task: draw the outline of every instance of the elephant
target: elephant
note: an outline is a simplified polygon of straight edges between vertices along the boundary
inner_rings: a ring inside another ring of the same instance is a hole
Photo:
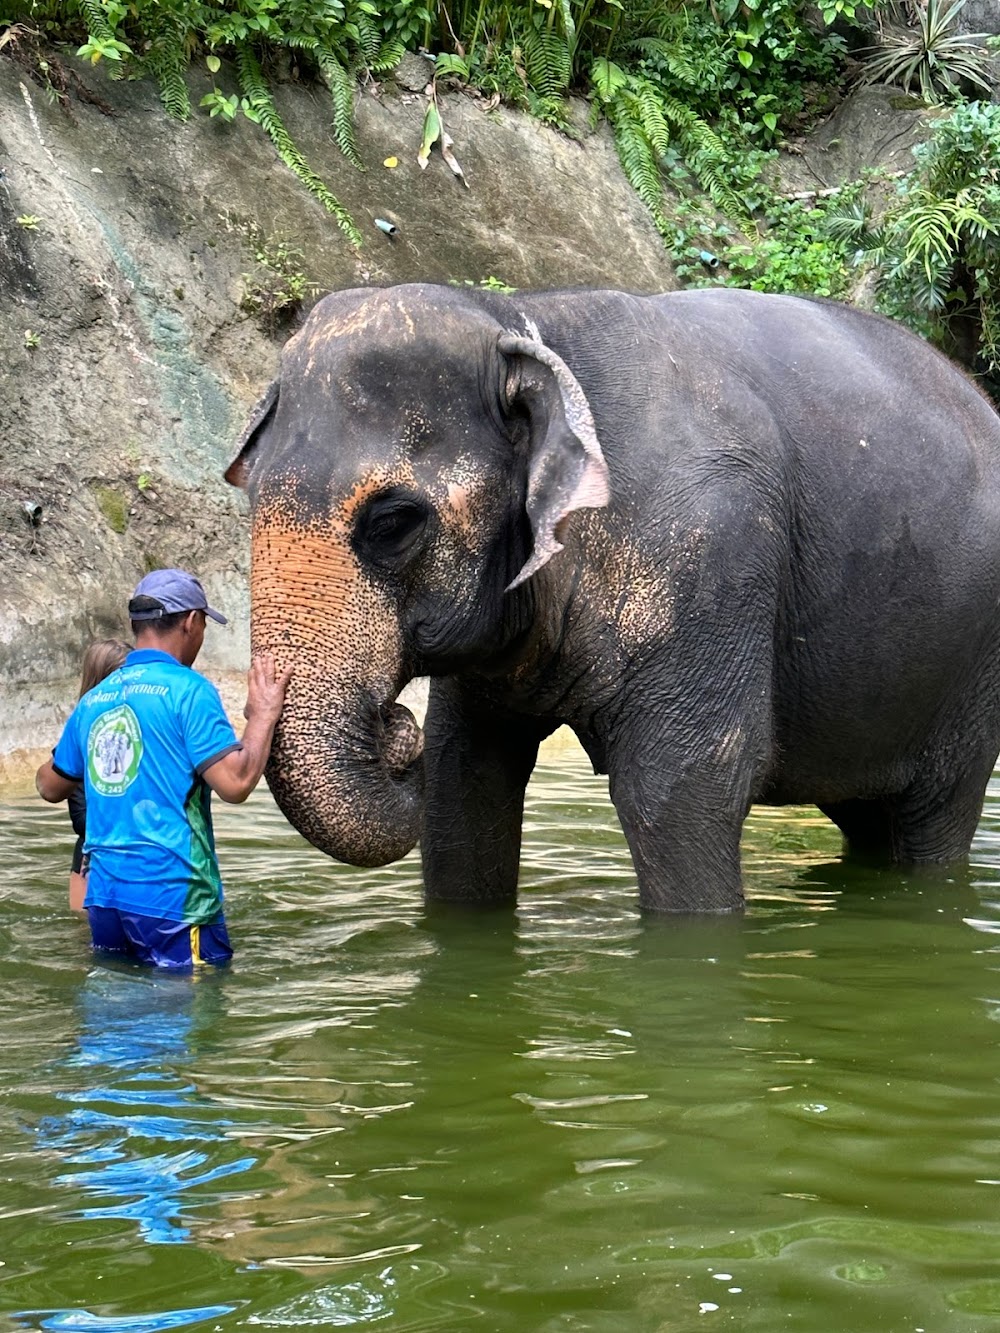
[[[325,854],[357,866],[383,865],[419,846],[427,898],[486,906],[516,901],[524,794],[542,739],[567,724],[608,786],[634,862],[640,908],[651,912],[728,912],[743,906],[739,838],[751,804],[815,804],[841,829],[847,850],[889,864],[947,863],[967,857],[1000,741],[1000,418],[974,384],[937,351],[896,323],[837,302],[716,287],[650,296],[590,289],[509,293],[419,283],[338,291],[321,298],[283,350],[279,376],[254,409],[225,477],[249,493],[251,524],[251,646],[295,667],[266,775],[285,817]],[[409,680],[431,678],[423,731],[396,697]]]

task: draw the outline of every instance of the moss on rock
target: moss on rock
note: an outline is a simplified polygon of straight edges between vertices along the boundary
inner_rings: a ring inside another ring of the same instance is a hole
[[[118,535],[123,535],[129,527],[129,504],[128,497],[114,487],[96,484],[93,488],[95,499],[102,515],[110,528]]]

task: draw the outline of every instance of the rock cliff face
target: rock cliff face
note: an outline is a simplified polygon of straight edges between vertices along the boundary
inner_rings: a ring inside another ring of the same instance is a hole
[[[968,33],[983,32],[994,34],[1000,33],[1000,7],[995,0],[966,0],[966,4],[958,18],[956,26],[959,31]]]
[[[357,121],[364,173],[349,164],[331,139],[329,100],[323,89],[288,83],[277,88],[280,111],[295,141],[352,215],[365,240],[357,249],[281,163],[265,136],[245,119],[226,126],[199,114],[182,126],[167,119],[150,84],[116,83],[84,70],[94,101],[73,98],[65,109],[50,100],[15,61],[0,56],[0,695],[0,779],[52,743],[73,694],[82,647],[93,637],[125,632],[122,605],[144,570],[162,563],[186,564],[201,574],[213,603],[230,615],[232,627],[210,634],[203,663],[216,676],[246,665],[248,547],[244,499],[221,479],[248,406],[274,373],[287,324],[268,328],[241,306],[249,272],[266,286],[280,278],[254,262],[253,252],[290,242],[302,252],[291,264],[322,289],[415,280],[473,282],[495,277],[516,288],[592,284],[661,291],[674,285],[669,261],[644,209],[622,176],[608,133],[589,134],[581,117],[580,142],[463,95],[444,98],[441,111],[469,186],[465,189],[435,152],[425,172],[416,162],[426,101],[420,90],[427,72],[414,56],[393,81],[358,92]],[[376,217],[395,225],[394,236],[377,228]],[[191,88],[195,105],[208,86]]]

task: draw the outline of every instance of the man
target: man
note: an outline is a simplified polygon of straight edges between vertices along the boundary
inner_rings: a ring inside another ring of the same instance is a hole
[[[52,755],[35,775],[38,792],[48,802],[64,801],[81,781],[86,785],[88,885],[85,901],[95,949],[130,955],[161,968],[188,969],[200,963],[226,963],[232,954],[222,910],[222,890],[210,816],[211,791],[230,803],[244,802],[262,776],[292,669],[278,673],[269,653],[254,659],[249,675],[243,738],[238,741],[214,686],[192,668],[203,643],[207,617],[225,625],[225,617],[209,607],[200,581],[182,569],[165,569],[148,574],[137,586],[128,607],[137,646],[120,667],[79,700]]]

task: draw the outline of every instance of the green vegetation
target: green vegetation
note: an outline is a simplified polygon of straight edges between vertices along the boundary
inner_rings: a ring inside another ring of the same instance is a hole
[[[242,114],[263,127],[283,160],[357,245],[362,241],[354,223],[290,138],[273,98],[270,75],[279,61],[326,83],[331,95],[333,134],[347,157],[360,167],[352,121],[352,99],[358,73],[390,69],[407,49],[425,49],[435,56],[435,78],[467,81],[566,129],[566,93],[590,95],[595,120],[605,116],[612,125],[624,169],[667,239],[672,233],[662,206],[663,182],[677,163],[723,213],[747,223],[750,211],[743,163],[749,145],[771,146],[806,113],[818,90],[836,80],[845,40],[828,26],[817,32],[805,23],[805,0],[439,0],[435,6],[420,0],[234,0],[229,4],[168,0],[23,0],[23,21],[52,40],[75,43],[78,57],[107,66],[114,77],[154,77],[168,113],[182,119],[192,113],[185,74],[191,62],[204,62],[214,85],[199,101],[204,113],[229,121]],[[825,23],[852,21],[856,7],[850,0],[819,0]],[[226,60],[225,77],[238,88],[220,87]]]
[[[988,34],[961,34],[956,31],[956,21],[967,0],[924,0],[924,4],[915,6],[915,21],[912,25],[904,23],[898,9],[882,35],[880,45],[869,55],[862,81],[894,84],[909,92],[916,85],[924,102],[930,104],[953,100],[961,95],[962,85],[970,85],[990,94],[990,86],[986,78],[988,50],[977,43]]]
[[[687,283],[742,285],[766,291],[848,296],[859,265],[874,269],[882,308],[950,348],[976,348],[982,370],[1000,374],[999,108],[963,100],[964,93],[986,86],[988,48],[956,32],[955,20],[966,0],[923,0],[904,15],[891,0],[881,37],[862,77],[919,92],[923,104],[945,101],[952,105],[881,218],[874,218],[859,183],[813,195],[782,196],[773,168],[776,147],[836,101],[845,66],[845,32],[884,1],[806,0],[436,0],[100,0],[21,0],[20,20],[51,43],[72,43],[77,56],[108,68],[113,77],[154,77],[168,113],[183,118],[192,113],[186,75],[193,63],[213,78],[199,110],[227,122],[244,115],[263,129],[284,161],[356,245],[362,240],[350,217],[294,144],[282,121],[273,92],[275,76],[322,81],[330,92],[332,132],[345,155],[360,168],[351,105],[359,74],[388,70],[410,49],[433,56],[433,83],[422,154],[438,141],[456,175],[462,178],[437,114],[437,88],[464,82],[570,132],[565,98],[572,92],[589,98],[592,123],[609,122],[626,175],[645,203]],[[313,293],[294,246],[249,234],[257,266],[245,279],[244,306],[272,327]],[[37,66],[59,85],[66,77],[39,54]],[[40,219],[17,219],[30,230]]]
[[[877,222],[860,197],[831,215],[829,227],[832,237],[853,249],[855,263],[872,266],[878,278],[880,307],[946,348],[975,363],[996,385],[1000,384],[1000,105],[984,102],[962,103],[936,123],[931,140],[915,149],[916,168],[899,182],[897,197]]]
[[[278,237],[267,238],[253,221],[226,218],[227,226],[241,234],[250,247],[255,263],[253,271],[242,275],[244,286],[240,307],[249,314],[259,316],[266,330],[272,334],[302,307],[303,303],[315,296],[319,289],[303,270],[303,253],[288,240]]]
[[[393,67],[405,49],[406,23],[386,20],[369,0],[240,0],[235,4],[205,4],[183,0],[135,0],[127,5],[114,0],[26,0],[17,18],[56,41],[81,41],[76,54],[92,63],[106,62],[114,77],[150,77],[156,79],[167,113],[184,120],[192,113],[185,74],[192,61],[204,58],[213,76],[221,70],[223,57],[232,62],[240,93],[227,96],[216,87],[201,100],[208,113],[230,119],[241,113],[261,126],[288,167],[334,218],[353,243],[360,245],[361,237],[349,215],[293,143],[277,110],[260,61],[270,61],[283,51],[326,83],[331,93],[333,132],[343,152],[359,166],[351,113],[355,77],[362,68],[377,71]]]
[[[118,535],[124,534],[129,525],[129,505],[127,497],[121,492],[110,486],[95,484],[93,490],[96,502],[101,513],[110,528]]]
[[[746,287],[763,292],[784,293],[806,292],[831,298],[845,297],[850,284],[852,248],[847,239],[831,230],[829,217],[858,196],[860,188],[856,183],[823,199],[791,200],[775,195],[756,214],[762,232],[750,243],[745,236],[734,236],[732,228],[695,212],[689,230],[679,230],[674,250],[678,275],[693,285],[720,285]]]
[[[449,280],[450,285],[477,288],[504,294],[513,294],[518,289],[507,284],[500,278],[491,275],[476,282],[469,279],[460,280],[453,279]]]

